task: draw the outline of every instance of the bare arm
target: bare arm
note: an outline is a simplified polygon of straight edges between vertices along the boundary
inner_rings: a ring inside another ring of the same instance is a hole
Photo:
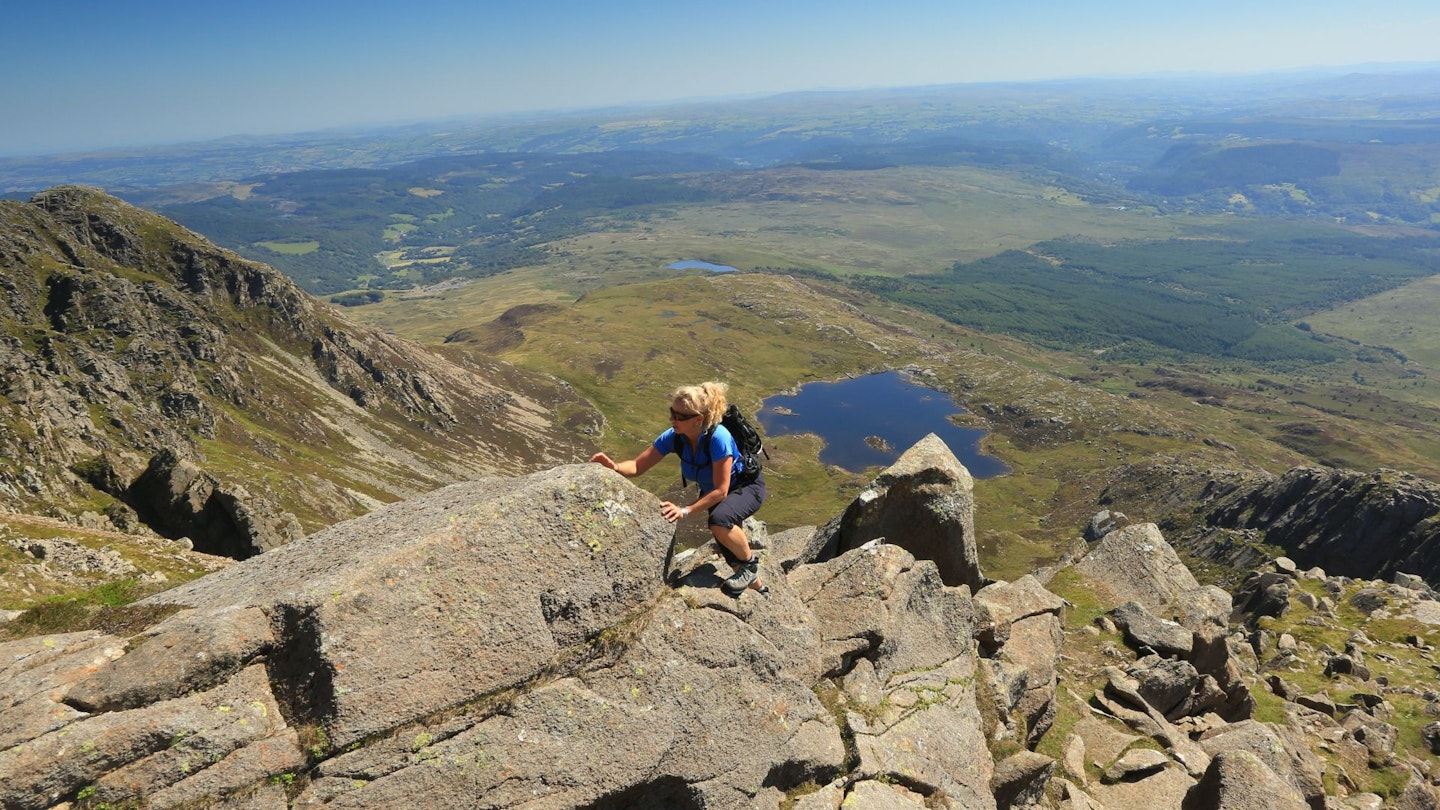
[[[712,508],[727,498],[733,459],[727,456],[713,463],[712,469],[715,486],[692,504],[684,505],[662,500],[661,507],[662,516],[672,523],[676,522],[693,513]]]
[[[613,460],[605,453],[598,453],[591,457],[591,461],[616,471],[628,478],[643,474],[660,461],[663,456],[653,445],[646,447],[644,451],[633,459],[617,462]]]

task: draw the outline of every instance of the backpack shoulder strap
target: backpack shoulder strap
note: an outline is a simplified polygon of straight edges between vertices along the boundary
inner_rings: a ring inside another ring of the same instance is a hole
[[[681,463],[681,488],[688,486],[688,481],[685,475],[685,462],[683,451],[685,443],[681,434],[677,431],[673,435],[674,451]],[[711,457],[709,446],[714,434],[714,426],[708,430],[702,433],[700,439],[697,443],[697,458],[691,461],[698,467],[702,466],[698,460],[698,452],[703,446],[707,462]]]
[[[673,446],[673,450],[680,462],[681,472],[681,488],[684,489],[688,484],[685,474],[683,451],[684,442],[681,434],[677,431],[672,434]]]

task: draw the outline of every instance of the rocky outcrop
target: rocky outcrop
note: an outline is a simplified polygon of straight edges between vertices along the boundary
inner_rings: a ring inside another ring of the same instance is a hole
[[[1285,555],[1303,569],[1315,567],[1359,579],[1390,579],[1398,573],[1416,575],[1434,585],[1440,583],[1440,484],[1398,470],[1380,469],[1369,473],[1334,468],[1296,467],[1279,476],[1260,471],[1199,468],[1183,464],[1158,463],[1113,469],[1097,501],[1109,509],[1144,504],[1174,546],[1197,558],[1217,564],[1227,588],[1249,572],[1266,566],[1276,556]]]
[[[139,630],[42,636],[0,643],[0,803],[7,807],[455,808],[926,808],[1323,807],[1372,785],[1408,807],[1435,801],[1433,755],[1409,747],[1417,695],[1352,670],[1324,676],[1345,699],[1301,691],[1282,682],[1290,662],[1317,668],[1343,652],[1238,626],[1218,659],[1211,631],[1230,603],[1194,580],[1153,525],[1139,524],[1108,533],[1072,565],[979,588],[948,584],[938,564],[885,537],[830,556],[813,554],[816,528],[765,535],[762,574],[770,590],[729,597],[719,589],[724,561],[707,547],[670,559],[675,528],[659,517],[659,499],[596,464],[457,484],[374,511],[145,600],[132,608],[149,621]],[[1429,591],[1413,583],[1349,585],[1281,562],[1274,569],[1297,580],[1286,615],[1323,606],[1300,596],[1318,588],[1366,608],[1384,633],[1402,616],[1422,616]],[[1394,673],[1431,655],[1422,632],[1400,644],[1353,633],[1342,654]],[[1262,723],[1235,696],[1254,682],[1273,683],[1283,722]],[[943,524],[954,495],[939,488],[910,492],[909,514],[922,515],[928,497]],[[1264,664],[1265,644],[1287,646],[1289,663]],[[941,471],[957,466],[931,446],[924,451]],[[909,464],[880,477],[928,474]],[[1181,627],[1192,643],[1161,644]],[[1094,622],[1074,624],[1076,610],[1091,612]]]
[[[1201,586],[1154,524],[1144,523],[1109,532],[1074,567],[1095,589],[1097,597],[1110,606],[1108,615],[1130,644],[1142,652],[1186,662],[1199,678],[1191,682],[1201,691],[1189,694],[1177,716],[1176,705],[1145,703],[1170,719],[1212,710],[1229,719],[1247,718],[1254,705],[1231,655],[1228,639],[1232,606],[1230,594],[1214,586]]]
[[[297,519],[265,498],[252,496],[244,488],[227,486],[172,450],[165,449],[155,455],[146,468],[125,490],[126,501],[134,506],[152,529],[168,536],[189,538],[196,550],[209,554],[244,559],[299,539],[304,534]]]
[[[1368,474],[1345,470],[1298,467],[1263,485],[1237,492],[1210,505],[1205,519],[1212,525],[1232,529],[1263,530],[1264,542],[1281,550],[1303,568],[1315,567],[1361,579],[1387,579],[1398,572],[1418,575],[1433,583],[1440,583],[1440,485],[1395,470],[1379,470]]]
[[[820,557],[837,555],[879,539],[902,546],[922,558],[934,561],[947,585],[967,585],[973,594],[987,583],[980,567],[974,527],[973,478],[939,437],[930,433],[907,451],[854,500],[845,513],[822,529],[813,541],[821,548]]]
[[[791,585],[814,614],[824,646],[826,673],[834,679],[858,760],[854,776],[877,780],[903,775],[906,784],[926,795],[944,795],[964,807],[994,806],[989,783],[993,762],[985,745],[976,698],[977,634],[980,612],[964,592],[944,585],[933,562],[917,560],[898,545],[874,544],[821,564],[801,568],[791,574]]]
[[[126,490],[156,454],[168,450],[201,466],[215,481],[233,521],[247,522],[278,542],[287,537],[285,511],[312,530],[394,499],[471,477],[527,472],[586,455],[598,419],[583,401],[561,383],[458,350],[444,356],[348,321],[274,270],[216,247],[180,226],[89,188],[63,187],[38,194],[28,203],[0,201],[0,466],[0,496],[13,508],[44,508],[63,518],[67,502],[88,504],[108,496],[124,502]]]
[[[6,806],[42,808],[75,798],[115,804],[142,800],[152,807],[246,799],[253,806],[413,807],[418,806],[517,807],[778,807],[786,793],[811,783],[831,786],[813,797],[910,796],[944,807],[993,807],[993,762],[982,727],[987,704],[979,691],[980,636],[995,609],[1009,626],[1058,612],[1059,602],[1036,583],[991,587],[992,609],[944,582],[935,563],[890,543],[875,543],[785,574],[766,562],[770,593],[730,598],[718,590],[717,556],[689,554],[668,585],[663,570],[674,528],[659,516],[658,500],[611,472],[587,463],[511,479],[460,483],[372,512],[151,598],[135,609],[182,608],[131,638],[85,633],[0,644],[0,692],[16,695],[0,712],[10,745],[0,749],[0,797]],[[1003,779],[1005,790],[1029,794],[1044,786],[1020,771]]]

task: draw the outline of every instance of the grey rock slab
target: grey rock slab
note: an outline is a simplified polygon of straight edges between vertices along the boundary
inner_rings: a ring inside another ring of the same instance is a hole
[[[232,752],[219,761],[174,784],[145,796],[146,806],[152,810],[201,806],[220,798],[234,797],[232,803],[239,807],[256,800],[245,795],[251,793],[261,794],[262,806],[286,807],[284,790],[279,793],[280,805],[273,804],[275,797],[264,790],[275,780],[286,775],[297,775],[303,771],[307,763],[294,730],[288,729],[277,736],[263,739]]]
[[[1193,636],[1191,631],[1175,622],[1159,618],[1137,602],[1129,601],[1111,610],[1109,614],[1117,626],[1122,629],[1128,642],[1138,647],[1147,647],[1163,656],[1185,657],[1189,655],[1193,647]]]
[[[1122,781],[1132,781],[1144,778],[1166,768],[1170,762],[1170,758],[1163,752],[1152,749],[1139,748],[1128,751],[1106,768],[1103,774],[1103,779],[1107,784]]]
[[[994,582],[979,590],[975,595],[975,599],[986,606],[996,622],[1013,622],[1041,614],[1052,614],[1058,617],[1066,604],[1062,598],[1049,591],[1032,575],[1027,574],[1011,582]]]
[[[1108,590],[1112,605],[1134,600],[1153,613],[1164,615],[1185,595],[1201,587],[1154,523],[1144,523],[1130,526],[1107,534],[1075,567],[1084,577]]]
[[[271,697],[263,668],[252,667],[216,689],[127,711],[106,713],[90,717],[21,745],[0,752],[0,806],[22,810],[46,808],[86,786],[110,778],[109,789],[120,795],[133,795],[178,781],[186,775],[180,767],[187,762],[197,768],[209,762],[217,752],[222,756],[242,746],[280,732],[285,726],[278,706]]]
[[[1087,786],[1090,778],[1085,765],[1086,753],[1086,743],[1084,737],[1078,733],[1070,733],[1063,744],[1061,764],[1063,768],[1063,773],[1075,781],[1081,787]]]
[[[452,485],[373,512],[145,600],[198,607],[253,606],[267,610],[278,626],[277,650],[271,665],[297,684],[292,700],[297,715],[320,721],[337,748],[481,695],[527,682],[564,650],[587,642],[654,599],[665,588],[661,570],[674,528],[659,516],[659,499],[596,464],[575,464],[515,479],[488,479]]]
[[[1186,796],[1181,810],[1292,810],[1307,810],[1311,807],[1294,787],[1278,776],[1253,753],[1243,750],[1231,750],[1218,753],[1198,783]]]
[[[692,606],[679,594],[661,602],[616,660],[527,691],[500,711],[442,738],[425,731],[399,736],[391,750],[400,766],[381,773],[347,755],[321,765],[316,779],[295,806],[388,808],[415,807],[744,807],[767,786],[788,788],[838,773],[846,756],[839,729],[806,681],[791,676],[786,654],[733,613],[704,605]]]
[[[1048,613],[1038,613],[1014,623],[1008,640],[999,653],[1000,659],[1023,667],[1027,674],[1025,693],[1014,707],[1014,714],[1026,722],[1026,743],[1033,746],[1050,727],[1056,714],[1056,692],[1058,681],[1058,663],[1063,641],[1063,629],[1059,616]]]
[[[919,810],[927,807],[926,797],[901,785],[880,782],[873,780],[861,780],[852,786],[845,800],[845,806],[878,810]]]
[[[70,704],[89,712],[127,709],[209,688],[232,675],[249,662],[272,647],[274,638],[268,617],[259,609],[244,607],[225,607],[207,611],[185,611],[162,622],[129,641],[127,654],[71,686],[67,696]]]
[[[1025,807],[1037,805],[1044,796],[1047,784],[1055,772],[1057,763],[1054,759],[1032,751],[1020,751],[996,763],[991,782],[991,787],[998,808]]]
[[[76,633],[33,637],[0,644],[0,750],[16,746],[85,718],[87,714],[64,703],[66,694],[73,684],[90,676],[124,654],[124,641],[116,637],[87,631]]]
[[[864,717],[851,712],[848,718],[860,759],[857,774],[872,778],[904,777],[909,784],[940,791],[963,807],[983,808],[995,806],[990,784],[994,763],[984,742],[982,719],[976,705],[974,685],[975,660],[960,657],[940,668],[891,679],[886,701],[878,717]]]
[[[38,695],[47,695],[57,700],[63,697],[72,684],[98,671],[112,661],[124,655],[125,641],[117,637],[90,631],[65,634],[37,636],[0,644],[0,708],[11,706]]]

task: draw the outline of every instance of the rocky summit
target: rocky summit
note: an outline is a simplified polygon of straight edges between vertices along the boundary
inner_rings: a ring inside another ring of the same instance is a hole
[[[1232,593],[1199,583],[1155,524],[1104,518],[1058,563],[1009,582],[988,579],[975,562],[971,477],[933,435],[903,455],[830,524],[771,533],[750,521],[769,591],[728,597],[717,587],[728,570],[710,547],[674,553],[675,528],[660,518],[657,498],[592,463],[453,484],[336,525],[133,604],[129,629],[36,636],[0,644],[0,804],[7,808],[688,808],[1288,808],[1437,807],[1440,695],[1433,687],[1440,602],[1418,576],[1390,582],[1347,579],[1277,558]]]

